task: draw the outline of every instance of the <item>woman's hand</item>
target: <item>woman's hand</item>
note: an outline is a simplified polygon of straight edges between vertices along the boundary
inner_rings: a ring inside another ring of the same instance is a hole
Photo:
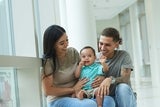
[[[92,84],[93,89],[94,88],[99,87],[102,82],[105,78],[104,76],[98,76],[98,78],[97,76]]]
[[[100,85],[98,89],[98,95],[101,96],[109,95],[109,90],[111,82],[111,78],[106,78]]]
[[[84,79],[81,79],[75,84],[73,88],[75,92],[76,92],[80,91],[85,84],[87,81],[88,83],[88,79],[86,78],[82,78]]]

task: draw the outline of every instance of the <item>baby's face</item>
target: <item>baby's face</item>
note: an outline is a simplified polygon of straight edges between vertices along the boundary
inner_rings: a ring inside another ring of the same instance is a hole
[[[83,61],[85,66],[87,66],[93,64],[96,58],[96,57],[93,52],[90,48],[88,48],[83,50],[82,50],[80,55],[81,57],[81,61]]]

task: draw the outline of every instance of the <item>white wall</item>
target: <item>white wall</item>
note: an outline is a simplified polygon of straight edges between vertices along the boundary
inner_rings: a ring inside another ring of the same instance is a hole
[[[147,24],[149,40],[150,57],[151,69],[152,80],[153,82],[152,81],[153,86],[158,87],[160,87],[160,84],[156,82],[160,81],[160,75],[159,68],[160,52],[160,41],[159,43],[160,37],[160,29],[159,31],[160,25],[160,16],[159,12],[160,8],[159,4],[160,2],[159,0],[147,0],[146,2],[145,0],[146,12],[147,20]]]
[[[115,27],[118,31],[120,29],[119,22],[119,17],[117,16],[113,17],[112,19],[102,20],[97,20],[96,22],[96,26],[97,34],[101,34],[102,30],[107,27]]]

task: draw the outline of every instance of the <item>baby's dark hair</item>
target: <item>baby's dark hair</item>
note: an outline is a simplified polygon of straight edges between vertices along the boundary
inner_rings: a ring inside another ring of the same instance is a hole
[[[91,49],[93,51],[94,55],[95,56],[96,56],[95,49],[93,47],[89,46],[87,46],[83,47],[80,51],[80,55],[81,53],[84,49]]]
[[[104,36],[108,37],[112,37],[114,42],[118,42],[119,40],[119,44],[122,44],[122,38],[121,38],[119,33],[117,29],[110,27],[109,28],[105,28],[102,32],[101,35]]]

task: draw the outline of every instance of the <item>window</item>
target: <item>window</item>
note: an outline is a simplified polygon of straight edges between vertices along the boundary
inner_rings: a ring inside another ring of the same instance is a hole
[[[12,55],[13,53],[14,48],[14,44],[12,38],[13,40],[13,36],[11,32],[11,26],[12,26],[11,24],[12,22],[10,18],[11,14],[9,8],[9,2],[11,1],[7,0],[0,0],[0,39],[1,37],[0,42],[0,55]]]
[[[17,85],[15,78],[16,76],[13,68],[8,68],[0,67],[0,107],[17,107],[18,103],[18,93],[16,93],[16,89]]]
[[[37,0],[31,1],[33,0],[0,0],[0,107],[20,107],[24,105],[29,106],[33,105],[31,106],[40,107],[42,104],[42,99],[40,81],[40,74],[41,60],[39,57],[39,45],[41,41],[40,33],[40,28],[38,28],[38,27],[40,23],[38,19],[38,7],[35,7],[39,4]]]
[[[150,67],[150,61],[149,48],[148,37],[147,30],[146,26],[147,28],[146,21],[146,17],[145,12],[144,1],[142,0],[138,2],[138,6],[139,18],[140,31],[142,47],[142,51],[143,55],[142,53],[144,68],[145,70],[142,74],[142,76],[146,77],[150,77],[151,76]]]

